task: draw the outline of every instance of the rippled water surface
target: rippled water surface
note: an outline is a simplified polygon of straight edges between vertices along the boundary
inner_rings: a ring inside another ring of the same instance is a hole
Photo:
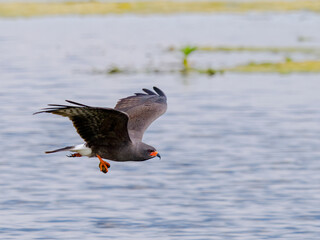
[[[313,74],[280,75],[276,74],[227,74],[210,77],[196,74],[187,76],[172,74],[90,75],[92,68],[102,68],[116,63],[140,69],[147,65],[179,64],[179,53],[171,55],[162,50],[169,46],[193,43],[204,44],[249,44],[298,45],[297,36],[301,34],[311,37],[310,46],[319,44],[319,33],[309,28],[319,21],[319,17],[294,15],[236,16],[228,15],[206,16],[180,16],[171,17],[136,17],[132,16],[13,19],[0,19],[0,101],[0,139],[0,239],[160,239],[318,239],[320,235],[320,112],[319,75]],[[111,162],[111,168],[108,174],[99,173],[98,160],[93,158],[67,158],[64,153],[45,155],[44,151],[82,142],[68,119],[51,115],[30,115],[49,103],[62,103],[65,98],[91,105],[113,107],[118,99],[155,85],[167,93],[169,110],[148,129],[144,141],[154,146],[160,151],[162,158],[138,163],[133,162],[123,163]],[[212,60],[224,64],[245,56],[221,56]],[[198,56],[198,61],[207,62],[209,57]],[[294,28],[291,22],[299,22],[302,28]],[[271,43],[267,37],[276,39],[277,43]]]

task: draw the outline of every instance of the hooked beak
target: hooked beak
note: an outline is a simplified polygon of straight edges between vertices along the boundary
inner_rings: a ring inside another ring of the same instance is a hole
[[[155,157],[157,156],[158,157],[161,159],[161,158],[160,154],[156,151],[153,152],[152,153],[151,151],[150,156]]]

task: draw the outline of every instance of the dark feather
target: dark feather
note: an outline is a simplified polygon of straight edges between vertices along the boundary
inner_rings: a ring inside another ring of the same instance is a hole
[[[91,107],[78,103],[67,101],[82,107],[74,106],[70,106],[50,104],[51,108],[46,108],[39,112],[34,114],[45,112],[55,114],[67,117],[71,120],[78,133],[87,143],[89,147],[93,145],[112,145],[115,147],[119,147],[124,144],[131,142],[128,132],[127,126],[128,126],[128,114],[113,109],[107,108]]]
[[[65,100],[66,102],[76,105],[85,107],[89,107],[90,106],[79,103],[69,100]]]
[[[50,151],[46,151],[45,153],[47,154],[52,153],[63,151],[68,151],[72,149],[73,148],[75,147],[73,146],[68,146],[63,148],[62,148]]]
[[[148,89],[147,89],[143,88],[145,89],[141,89],[149,95],[155,95],[157,94],[152,91]]]
[[[158,96],[161,96],[166,97],[166,96],[163,91],[158,88],[154,86],[153,89],[156,90],[154,91],[160,95]]]

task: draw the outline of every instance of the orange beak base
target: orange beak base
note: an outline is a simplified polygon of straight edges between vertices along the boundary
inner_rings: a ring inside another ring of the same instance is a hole
[[[160,154],[156,151],[153,152],[152,153],[151,151],[150,156],[154,157],[158,156],[157,157],[161,158]]]

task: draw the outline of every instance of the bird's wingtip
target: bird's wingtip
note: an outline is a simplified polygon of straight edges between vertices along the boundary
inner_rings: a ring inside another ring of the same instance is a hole
[[[162,96],[166,97],[166,96],[162,90],[155,86],[153,86],[154,91],[160,96]]]
[[[152,91],[148,89],[145,88],[141,89],[149,95],[155,95],[157,94]]]
[[[32,113],[32,115],[36,115],[37,114],[45,112],[43,111],[40,111]]]
[[[88,105],[86,105],[73,101],[69,100],[65,100],[66,102],[76,105],[84,107],[88,107]]]

